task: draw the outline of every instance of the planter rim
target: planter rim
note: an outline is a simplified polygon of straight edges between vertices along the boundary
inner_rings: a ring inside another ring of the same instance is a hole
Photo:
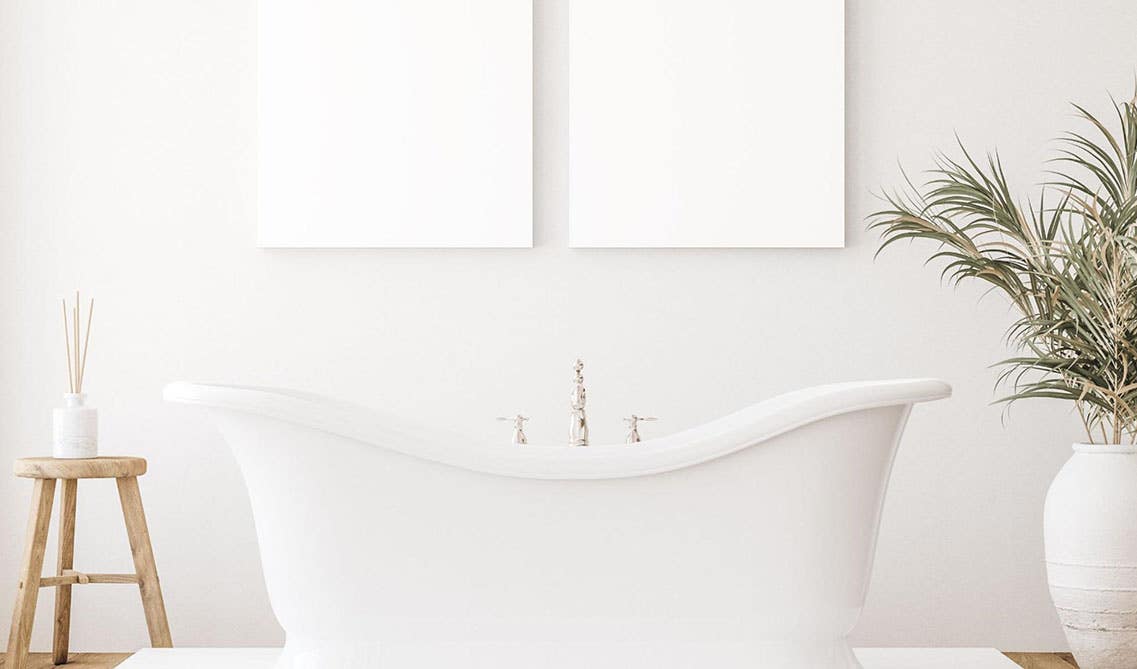
[[[1098,444],[1074,443],[1072,448],[1075,453],[1086,454],[1125,455],[1130,455],[1137,454],[1137,445],[1120,445]]]

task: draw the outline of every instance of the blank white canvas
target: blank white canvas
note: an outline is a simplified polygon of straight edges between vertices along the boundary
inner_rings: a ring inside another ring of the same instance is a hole
[[[809,0],[775,3],[752,0],[570,0],[570,244],[575,247],[840,247],[844,242],[844,0]]]
[[[532,243],[532,0],[266,0],[259,3],[259,245],[271,247],[531,247]]]

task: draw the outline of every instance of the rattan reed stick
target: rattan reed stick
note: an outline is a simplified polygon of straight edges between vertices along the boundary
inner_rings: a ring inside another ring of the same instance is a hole
[[[78,380],[77,384],[78,388],[77,392],[82,392],[85,373],[85,365],[87,356],[93,311],[94,298],[91,298],[89,306],[88,317],[82,350],[82,359],[79,365]]]
[[[63,322],[65,338],[65,349],[67,360],[68,371],[69,391],[75,393],[75,379],[73,374],[71,353],[70,330],[68,326],[68,318],[67,313],[66,300],[62,299],[63,318]]]
[[[74,352],[75,376],[75,392],[79,392],[79,315],[79,292],[76,290],[76,301],[73,310],[73,323],[74,339],[72,343]]]

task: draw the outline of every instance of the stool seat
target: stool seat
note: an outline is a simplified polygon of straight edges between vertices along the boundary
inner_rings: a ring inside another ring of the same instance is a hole
[[[14,472],[17,477],[37,479],[76,479],[133,477],[145,474],[147,470],[147,461],[142,457],[101,457],[81,459],[59,459],[47,457],[30,457],[17,459],[14,466]]]

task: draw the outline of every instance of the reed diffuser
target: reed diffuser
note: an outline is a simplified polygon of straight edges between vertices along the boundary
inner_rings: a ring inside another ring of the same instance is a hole
[[[53,457],[66,459],[93,458],[97,456],[97,434],[98,430],[97,411],[86,404],[86,395],[83,391],[84,379],[93,313],[94,299],[90,300],[86,318],[85,334],[81,330],[82,317],[80,295],[76,290],[74,304],[69,307],[65,298],[62,302],[68,377],[68,391],[64,396],[64,406],[53,410]]]

